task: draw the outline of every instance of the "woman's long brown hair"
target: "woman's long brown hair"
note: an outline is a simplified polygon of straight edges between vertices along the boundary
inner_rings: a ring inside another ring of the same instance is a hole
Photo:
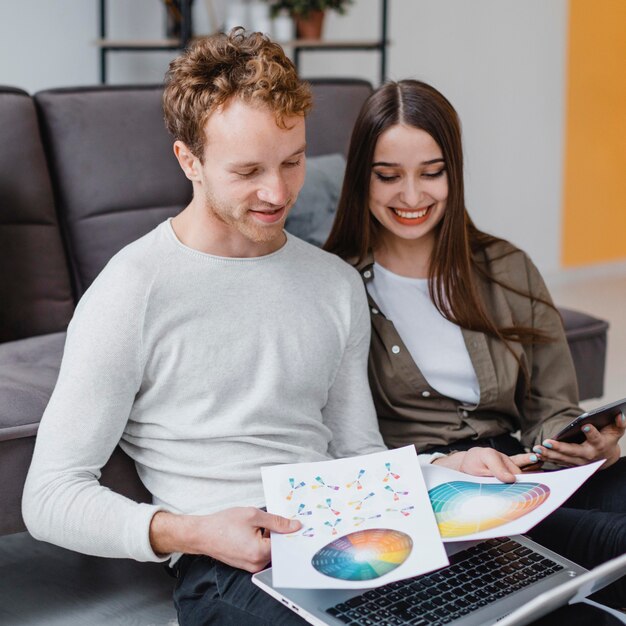
[[[478,290],[476,277],[480,276],[520,295],[531,296],[502,283],[490,275],[475,259],[476,253],[501,240],[477,229],[469,216],[465,206],[463,174],[463,158],[460,121],[456,112],[448,100],[439,92],[428,84],[413,79],[386,84],[373,93],[363,105],[352,133],[343,185],[335,221],[324,249],[352,261],[361,261],[371,249],[375,249],[381,227],[369,210],[369,199],[371,172],[375,147],[380,135],[391,126],[405,124],[425,131],[432,136],[442,151],[448,182],[448,193],[444,215],[437,229],[429,270],[429,291],[434,304],[444,317],[463,328],[488,334],[505,342],[542,343],[551,340],[539,330],[524,326],[498,327],[483,306]]]

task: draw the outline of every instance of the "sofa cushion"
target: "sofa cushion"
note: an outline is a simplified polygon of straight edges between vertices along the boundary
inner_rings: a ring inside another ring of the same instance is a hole
[[[40,137],[34,104],[26,93],[16,89],[0,87],[0,142],[4,148],[0,153],[0,275],[0,342],[65,330],[74,308],[69,273],[56,217],[50,178]]]
[[[576,370],[580,399],[584,400],[604,396],[604,378],[606,359],[608,323],[585,313],[558,307],[562,317],[566,335]]]
[[[0,345],[0,396],[3,400],[0,404],[0,500],[3,512],[0,516],[0,535],[25,531],[20,505],[24,483],[32,455],[36,435],[42,415],[51,395],[58,376],[65,340],[65,333],[61,332],[7,343]],[[138,501],[150,502],[150,495],[139,479],[133,461],[117,446],[102,472],[101,483],[117,492]]]
[[[31,436],[35,435],[44,410],[47,404],[57,379],[65,340],[65,333],[61,332],[0,344],[0,396],[3,400],[0,404],[0,441]]]
[[[40,113],[43,134],[53,176],[59,211],[64,220],[72,259],[77,295],[81,296],[110,258],[124,246],[145,234],[166,218],[177,214],[191,199],[191,184],[180,169],[172,150],[172,139],[165,129],[161,104],[162,86],[115,88],[111,87],[60,89],[40,92],[34,96]]]
[[[329,155],[307,158],[306,177],[304,184],[296,202],[292,208],[285,225],[287,231],[310,243],[321,247],[325,242],[332,226],[341,190],[345,166],[345,158],[340,154]]]

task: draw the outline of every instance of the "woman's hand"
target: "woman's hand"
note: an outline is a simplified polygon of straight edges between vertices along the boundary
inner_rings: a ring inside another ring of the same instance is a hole
[[[560,442],[553,439],[544,440],[543,445],[534,446],[533,451],[544,461],[549,461],[566,467],[581,466],[598,460],[607,459],[601,469],[607,468],[620,458],[621,452],[618,442],[626,430],[626,415],[622,412],[616,419],[614,424],[607,425],[599,431],[591,424],[586,425],[582,428],[586,440],[580,444]]]
[[[493,476],[502,482],[511,483],[516,482],[515,474],[520,472],[519,466],[509,457],[491,448],[475,447],[467,451],[456,452],[434,460],[433,464],[439,465],[469,474],[479,476]],[[517,455],[519,456],[529,457],[529,455]]]

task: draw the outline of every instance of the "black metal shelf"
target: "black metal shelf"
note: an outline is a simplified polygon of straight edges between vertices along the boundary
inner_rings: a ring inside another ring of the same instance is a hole
[[[107,38],[107,0],[99,0],[99,24],[100,38],[94,42],[99,49],[100,65],[100,82],[104,85],[107,81],[107,54],[111,52],[158,51],[180,50],[186,48],[192,38],[192,17],[191,8],[192,0],[181,0],[180,7],[181,12],[180,31],[180,37],[157,40],[112,40]],[[301,56],[301,52],[330,51],[374,51],[380,53],[380,82],[384,82],[386,77],[387,49],[388,0],[381,0],[380,38],[376,40],[319,40],[297,39],[286,42],[279,42],[283,47],[293,50],[293,58],[296,69],[299,74]]]
[[[176,38],[171,38],[160,40],[113,40],[107,39],[107,0],[99,0],[99,32],[100,38],[94,43],[99,49],[100,73],[100,82],[104,85],[107,81],[107,56],[108,52],[130,51],[163,51],[184,49],[191,39],[192,29],[192,17],[191,8],[192,0],[180,0],[180,36]]]
[[[294,63],[299,74],[300,71],[300,55],[302,51],[328,51],[332,50],[337,51],[378,51],[380,54],[380,60],[379,71],[381,84],[385,81],[386,77],[388,36],[387,37],[388,21],[388,0],[381,0],[380,29],[380,36],[378,40],[366,41],[357,41],[297,40],[283,44],[286,47],[290,47],[294,52]]]

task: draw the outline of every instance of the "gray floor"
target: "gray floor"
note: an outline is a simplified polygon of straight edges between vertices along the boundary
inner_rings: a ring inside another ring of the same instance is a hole
[[[160,566],[83,556],[35,541],[25,533],[0,538],[0,624],[10,626],[150,626],[172,626],[176,624],[175,613],[171,600],[172,579],[168,578]],[[626,396],[626,274],[605,278],[584,278],[574,282],[548,281],[555,301],[559,304],[582,310],[608,320],[610,324],[604,398],[585,402],[585,409]],[[626,453],[626,441],[622,446]]]
[[[0,537],[0,624],[8,626],[149,626],[174,626],[177,622],[171,595],[174,580],[165,573],[162,565],[134,562],[129,560],[103,559],[82,555],[34,540],[26,533]]]

